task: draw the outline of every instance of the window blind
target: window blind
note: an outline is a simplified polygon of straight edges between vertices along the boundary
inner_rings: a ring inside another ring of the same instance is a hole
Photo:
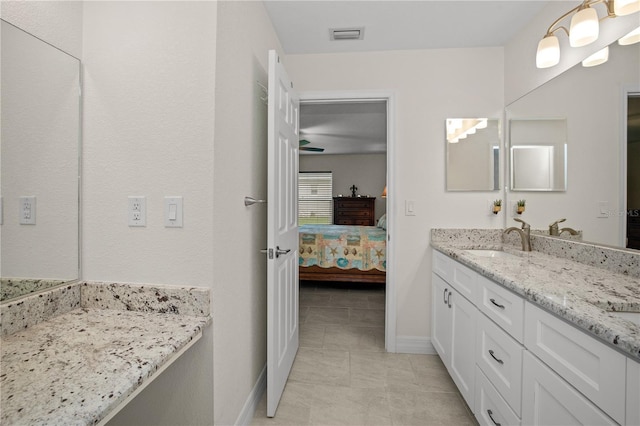
[[[299,224],[330,224],[333,222],[332,189],[332,172],[299,172],[299,181],[298,185],[299,197]]]

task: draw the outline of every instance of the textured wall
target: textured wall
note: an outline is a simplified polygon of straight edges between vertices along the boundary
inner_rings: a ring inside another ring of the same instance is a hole
[[[186,285],[213,287],[213,143],[217,3],[212,2],[86,2],[84,9],[84,89],[83,222],[83,273],[86,280]],[[203,338],[113,420],[111,424],[211,424],[213,416],[213,326],[204,329]],[[163,222],[163,200],[164,196],[182,196],[184,200],[184,228],[165,228]],[[127,198],[130,194],[147,196],[147,226],[142,228],[127,227]]]

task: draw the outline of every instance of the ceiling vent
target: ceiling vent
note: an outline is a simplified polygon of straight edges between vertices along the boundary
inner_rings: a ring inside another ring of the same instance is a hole
[[[334,41],[335,40],[362,40],[364,36],[364,27],[357,27],[353,28],[335,28],[329,30],[330,34],[330,40]]]

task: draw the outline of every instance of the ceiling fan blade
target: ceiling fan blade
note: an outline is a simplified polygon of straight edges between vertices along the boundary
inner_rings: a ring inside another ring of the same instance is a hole
[[[322,148],[308,147],[300,147],[299,149],[302,151],[320,152],[322,152],[326,149]]]
[[[302,140],[299,141],[299,146],[302,146],[310,144],[310,141],[302,139]]]

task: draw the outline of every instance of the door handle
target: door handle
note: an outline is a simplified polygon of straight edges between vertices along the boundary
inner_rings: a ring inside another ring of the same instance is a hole
[[[448,289],[445,288],[443,292],[444,297],[444,301],[443,299],[445,305],[447,305],[447,295]]]
[[[288,254],[291,250],[292,249],[280,249],[278,245],[276,248],[276,258],[279,258],[280,255],[284,255]]]

